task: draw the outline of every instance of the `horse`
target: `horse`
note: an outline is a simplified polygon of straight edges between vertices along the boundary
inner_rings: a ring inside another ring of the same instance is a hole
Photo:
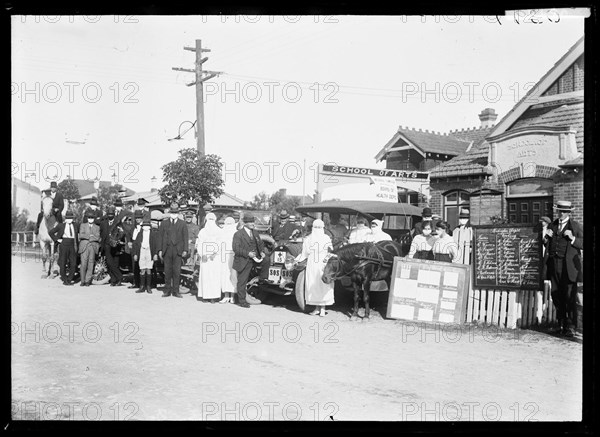
[[[353,320],[358,317],[359,290],[363,289],[363,299],[365,306],[365,319],[369,320],[370,316],[369,295],[371,282],[385,280],[389,290],[394,256],[404,256],[402,245],[393,241],[382,241],[375,243],[371,242],[348,244],[332,251],[327,259],[322,277],[323,283],[330,283],[335,280],[344,277],[350,277],[354,292],[354,308],[349,320]]]
[[[58,223],[53,213],[52,205],[53,201],[51,197],[45,197],[42,201],[42,205],[43,217],[40,223],[38,238],[38,241],[42,250],[43,273],[42,278],[47,278],[51,276],[53,272],[52,270],[53,266],[56,261],[58,256],[58,251],[55,255],[54,246],[55,248],[55,243],[49,234],[49,231],[55,227]],[[46,260],[48,260],[48,269],[46,269]]]

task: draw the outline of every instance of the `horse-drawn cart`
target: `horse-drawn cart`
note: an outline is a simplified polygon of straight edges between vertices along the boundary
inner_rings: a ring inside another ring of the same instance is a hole
[[[350,225],[345,238],[346,243],[350,233],[355,225],[357,217],[363,217],[369,220],[378,219],[383,220],[383,230],[390,235],[403,255],[408,253],[411,241],[410,232],[414,224],[421,219],[421,209],[415,206],[407,204],[375,201],[327,201],[308,205],[296,207],[296,211],[311,218],[319,218],[324,214],[339,214]],[[305,265],[294,269],[291,281],[287,281],[279,294],[288,295],[294,294],[298,306],[304,311],[306,310],[305,287]],[[251,284],[251,288],[257,290],[250,292],[263,301],[269,292],[274,293],[273,287],[260,286],[257,281]],[[391,269],[390,260],[384,261],[378,258],[371,260],[365,258],[361,260],[366,264],[374,264],[379,261],[381,265]],[[350,276],[344,276],[338,280],[341,285],[347,288],[353,286]],[[373,282],[372,289],[388,290],[383,281]],[[332,237],[331,233],[327,230],[325,231]]]

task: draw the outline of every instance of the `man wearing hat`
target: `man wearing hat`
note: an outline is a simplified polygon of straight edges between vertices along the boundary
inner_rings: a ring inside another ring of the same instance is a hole
[[[137,209],[143,212],[143,219],[148,218],[148,220],[152,220],[151,219],[150,211],[147,205],[148,203],[145,199],[140,197],[137,201]]]
[[[53,199],[53,210],[56,218],[59,223],[63,222],[62,212],[64,208],[64,199],[62,194],[58,191],[58,187],[56,181],[52,181],[50,186],[51,196]]]
[[[426,221],[430,221],[431,223],[432,217],[432,212],[431,208],[427,207],[424,207],[422,211],[422,220],[414,225],[412,230],[411,231],[411,237],[413,237],[422,233],[423,222]],[[433,229],[434,225],[432,222],[432,227]]]
[[[198,235],[200,228],[197,224],[193,222],[194,214],[192,210],[185,211],[185,220],[188,231],[188,236],[189,240],[188,242],[188,246],[190,250],[190,256],[188,260],[188,264],[193,264],[195,255],[195,245]]]
[[[99,251],[101,237],[100,234],[100,228],[98,224],[96,224],[96,214],[94,210],[88,209],[85,213],[85,221],[81,224],[78,236],[79,242],[79,252],[81,259],[80,275],[81,279],[80,286],[90,286],[92,281],[92,276],[94,272],[94,266],[96,257]]]
[[[473,231],[469,221],[470,219],[470,213],[468,209],[461,208],[459,215],[459,225],[454,230],[452,236],[458,247],[458,255],[456,262],[461,264],[470,265],[471,257],[471,251],[473,236]]]
[[[160,228],[162,240],[158,246],[159,248],[158,256],[163,259],[165,278],[165,288],[162,297],[167,297],[171,295],[178,298],[182,297],[179,292],[180,278],[180,272],[182,263],[182,259],[186,257],[189,243],[187,227],[183,221],[178,218],[179,214],[179,207],[176,203],[172,203],[169,212],[168,218],[163,218]]]
[[[237,285],[238,305],[244,308],[249,308],[250,306],[247,301],[246,288],[251,270],[256,259],[262,258],[263,262],[268,258],[265,254],[264,249],[264,245],[258,233],[255,229],[254,217],[248,214],[243,217],[244,227],[234,233],[233,237],[232,246],[234,257],[232,267],[238,273],[237,280]],[[266,272],[268,277],[268,267]]]
[[[106,258],[106,261],[110,278],[110,286],[121,286],[122,278],[122,274],[119,268],[120,251],[120,247],[116,246],[111,246],[111,235],[117,234],[120,223],[116,217],[116,211],[114,206],[108,206],[105,218],[100,222],[101,247]]]
[[[64,223],[60,223],[48,232],[52,239],[60,244],[58,263],[60,268],[60,276],[64,285],[73,285],[73,280],[75,272],[77,268],[77,260],[78,238],[79,228],[77,224],[73,223],[74,217],[73,212],[69,210],[66,214]],[[67,264],[68,266],[68,275],[67,272]]]
[[[126,227],[126,242],[128,250],[126,252],[130,253],[131,259],[131,263],[133,270],[134,277],[132,284],[128,288],[132,289],[135,288],[140,288],[140,271],[139,264],[134,259],[134,253],[133,248],[134,242],[140,231],[141,231],[143,219],[144,219],[142,210],[136,210],[134,213],[134,217],[135,223]],[[150,225],[150,220],[148,220],[148,221]]]
[[[147,217],[142,220],[141,230],[136,236],[133,246],[133,257],[140,270],[140,281],[141,285],[135,293],[141,293],[146,292],[152,295],[151,278],[151,273],[155,263],[158,259],[158,233],[152,231],[151,226],[151,220]]]
[[[273,230],[272,235],[273,239],[278,242],[282,241],[286,241],[290,239],[292,235],[298,228],[293,222],[289,220],[289,216],[288,212],[283,208],[279,214],[279,225]]]
[[[92,197],[89,203],[89,208],[93,213],[95,218],[95,222],[98,226],[103,216],[102,212],[99,208],[98,203],[98,201],[96,197]]]
[[[583,228],[579,223],[571,219],[570,215],[574,208],[570,201],[560,200],[554,207],[560,216],[549,227],[546,233],[549,240],[548,258],[548,272],[552,287],[552,298],[556,309],[560,332],[567,336],[572,337],[577,326],[578,317],[577,310],[577,280],[581,270],[581,251],[583,247]]]
[[[151,233],[153,234],[154,238],[159,245],[163,241],[160,233],[160,225],[163,219],[163,213],[159,210],[155,210],[151,211],[150,215],[151,219]],[[157,288],[158,280],[159,274],[163,283],[164,283],[164,266],[162,260],[158,257],[154,261],[151,273],[150,288],[153,289]]]

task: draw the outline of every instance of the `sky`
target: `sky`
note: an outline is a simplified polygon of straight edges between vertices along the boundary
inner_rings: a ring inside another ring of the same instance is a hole
[[[196,146],[193,130],[189,130],[196,116],[196,96],[192,73],[173,71],[172,67],[194,69],[195,53],[183,49],[201,38],[203,47],[211,49],[202,68],[223,73],[205,83],[205,153],[219,155],[224,163],[225,191],[247,201],[262,190],[270,194],[284,187],[290,195],[314,194],[317,162],[381,169],[385,165],[374,158],[401,125],[441,132],[479,126],[478,114],[485,108],[493,108],[502,118],[584,33],[584,18],[554,10],[537,14],[533,20],[527,14],[496,17],[457,16],[14,16],[12,22],[12,175],[45,189],[49,184],[43,178],[111,179],[136,191],[150,190],[154,176],[162,186],[162,165],[176,159],[181,148]],[[182,132],[181,141],[167,141]]]

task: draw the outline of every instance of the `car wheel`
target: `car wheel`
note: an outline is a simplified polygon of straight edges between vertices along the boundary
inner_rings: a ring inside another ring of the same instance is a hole
[[[302,270],[298,275],[295,284],[295,295],[298,305],[302,311],[306,312],[305,293],[305,270]]]

